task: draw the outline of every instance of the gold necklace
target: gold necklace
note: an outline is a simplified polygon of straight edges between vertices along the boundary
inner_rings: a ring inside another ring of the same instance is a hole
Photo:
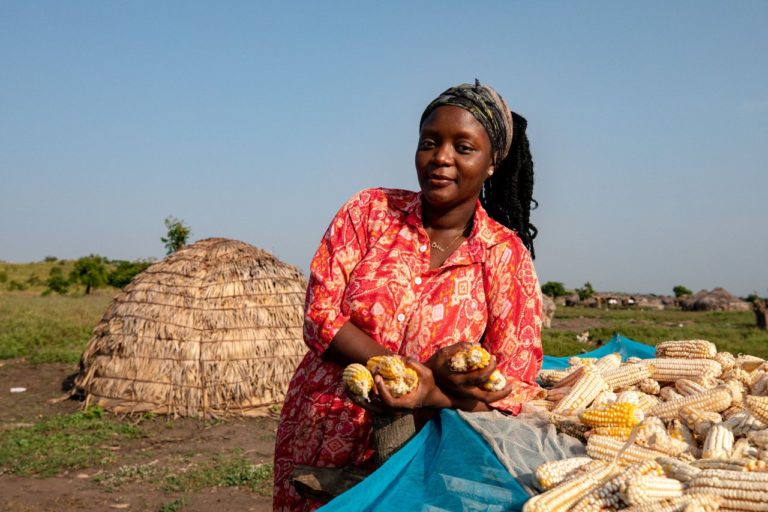
[[[430,244],[432,248],[436,249],[441,252],[445,252],[450,248],[451,248],[456,241],[457,240],[465,233],[466,229],[466,228],[460,232],[459,233],[456,237],[452,239],[450,243],[444,248],[433,241]]]

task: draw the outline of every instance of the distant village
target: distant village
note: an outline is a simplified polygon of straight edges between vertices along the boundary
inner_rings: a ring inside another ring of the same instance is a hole
[[[654,310],[679,309],[690,311],[748,311],[752,309],[751,303],[733,295],[723,288],[716,288],[712,290],[702,290],[694,294],[679,297],[653,294],[633,294],[618,292],[594,292],[590,297],[582,299],[577,292],[554,298],[555,305],[569,307],[578,306],[583,307],[629,309],[633,308]]]

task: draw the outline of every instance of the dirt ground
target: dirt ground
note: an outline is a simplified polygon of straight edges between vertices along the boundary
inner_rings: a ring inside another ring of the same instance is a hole
[[[166,506],[166,510],[181,510],[185,512],[218,510],[271,511],[271,497],[260,495],[246,488],[228,487],[211,488],[195,493],[180,493],[166,492],[146,483],[128,483],[114,487],[100,482],[98,476],[108,474],[123,466],[145,464],[167,467],[213,460],[216,455],[242,448],[244,456],[255,464],[272,461],[277,420],[272,417],[210,421],[194,419],[177,419],[170,422],[163,416],[141,422],[140,428],[144,435],[137,439],[122,440],[110,448],[116,456],[114,461],[97,467],[87,468],[49,478],[22,478],[7,474],[0,474],[1,509],[10,512],[127,510],[132,511],[157,511]],[[50,399],[61,397],[63,383],[77,368],[67,364],[30,365],[23,361],[0,361],[0,431],[33,424],[46,416],[77,411],[82,403],[71,400],[49,403]],[[26,392],[10,394],[11,387],[26,387]],[[168,507],[176,500],[184,500],[181,508]]]

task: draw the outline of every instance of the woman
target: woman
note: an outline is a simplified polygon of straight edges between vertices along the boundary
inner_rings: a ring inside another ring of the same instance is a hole
[[[276,510],[311,510],[319,504],[303,501],[290,486],[289,476],[296,464],[316,466],[364,466],[372,459],[370,414],[346,397],[341,377],[343,366],[352,362],[365,363],[371,356],[395,353],[407,357],[421,378],[417,390],[394,400],[377,380],[378,390],[385,407],[413,409],[448,407],[471,411],[495,409],[516,415],[524,402],[540,394],[535,382],[543,356],[540,342],[541,304],[539,288],[531,258],[536,230],[529,222],[533,174],[523,118],[513,114],[494,90],[477,82],[448,89],[428,106],[422,115],[415,161],[421,193],[387,189],[366,189],[347,202],[333,219],[313,259],[307,296],[304,338],[310,350],[296,372],[286,396],[276,440],[274,506]],[[452,353],[467,343],[480,343],[494,355],[494,365],[468,374],[451,373],[447,363]],[[490,392],[477,387],[495,367],[508,376],[505,390]]]

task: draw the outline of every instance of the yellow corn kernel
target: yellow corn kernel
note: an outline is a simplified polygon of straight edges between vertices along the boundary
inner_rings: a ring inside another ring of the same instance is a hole
[[[605,405],[584,410],[579,417],[583,424],[593,427],[609,426],[626,427],[632,427],[644,419],[644,413],[634,404],[624,402]]]
[[[632,428],[628,427],[608,426],[602,427],[596,427],[592,429],[588,432],[588,435],[601,435],[613,437],[623,440],[627,440],[630,436],[632,432]]]
[[[404,377],[406,366],[400,357],[391,355],[389,356],[374,356],[367,361],[366,368],[374,375],[380,375],[385,379],[396,379]]]
[[[470,348],[456,352],[451,358],[449,362],[450,368],[456,372],[469,372],[484,368],[490,364],[491,358],[491,354],[481,346],[473,344]]]
[[[369,400],[369,394],[374,384],[373,377],[366,367],[361,364],[353,363],[344,368],[342,378],[347,388],[350,392],[367,400]]]
[[[494,370],[491,374],[486,382],[482,384],[482,388],[488,391],[499,391],[503,389],[507,384],[506,378],[503,373],[498,370]]]

